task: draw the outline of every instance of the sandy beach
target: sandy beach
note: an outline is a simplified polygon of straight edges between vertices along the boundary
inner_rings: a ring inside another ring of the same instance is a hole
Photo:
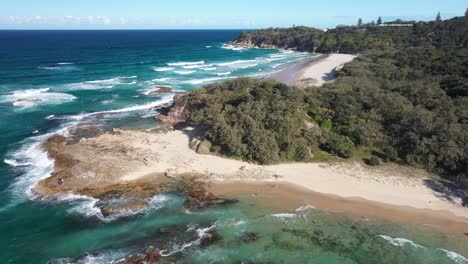
[[[300,88],[304,88],[312,86],[320,86],[335,79],[337,71],[342,68],[345,64],[350,62],[357,57],[356,55],[342,54],[329,54],[327,55],[320,55],[293,65],[272,75],[271,78],[289,85],[293,85]]]
[[[172,177],[176,178],[180,175],[201,175],[203,181],[214,184],[209,188],[215,193],[221,195],[249,194],[254,195],[262,192],[266,186],[273,186],[268,195],[276,195],[274,188],[288,184],[288,191],[293,185],[314,195],[300,195],[283,199],[292,208],[302,203],[309,203],[319,208],[369,217],[377,217],[390,220],[406,219],[411,223],[435,226],[450,232],[468,233],[468,210],[461,206],[461,198],[437,192],[428,184],[435,181],[435,176],[418,169],[392,164],[385,164],[376,168],[357,163],[299,163],[262,166],[217,156],[197,154],[190,146],[196,146],[196,131],[191,128],[181,130],[151,131],[118,130],[113,133],[106,133],[71,144],[59,140],[48,146],[55,153],[56,165],[56,173],[51,177],[40,182],[35,189],[38,193],[52,195],[64,192],[76,192],[80,194],[92,195],[100,190],[119,185],[133,186],[135,182],[143,184],[160,180],[165,177]],[[322,204],[314,197],[334,197]],[[412,216],[400,218],[396,212]],[[59,176],[65,181],[60,185],[57,181]],[[389,212],[381,208],[393,208]],[[251,183],[260,183],[257,188]],[[249,188],[240,187],[245,183]],[[334,199],[341,202],[330,202]],[[215,186],[225,186],[220,189]]]

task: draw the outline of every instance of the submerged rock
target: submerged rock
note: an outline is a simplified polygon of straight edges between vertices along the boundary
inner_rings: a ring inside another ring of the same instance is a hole
[[[158,250],[151,246],[150,246],[144,254],[137,254],[131,255],[123,259],[117,261],[116,264],[149,264],[158,263],[161,259],[162,258],[161,254]]]
[[[206,190],[202,183],[198,182],[194,182],[186,186],[184,193],[187,199],[186,203],[186,207],[189,209],[200,208],[204,208],[214,206],[224,205],[236,203],[239,201],[236,199],[229,199],[221,198]]]
[[[245,233],[241,238],[241,241],[246,242],[244,243],[254,242],[258,240],[258,236],[257,233],[251,232],[247,232],[249,233]]]
[[[200,245],[202,247],[207,247],[221,240],[222,239],[220,235],[216,232],[212,232],[207,234],[201,238]]]

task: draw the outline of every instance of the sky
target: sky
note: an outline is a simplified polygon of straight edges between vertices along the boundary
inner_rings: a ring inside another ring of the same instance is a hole
[[[343,24],[355,24],[360,17],[366,22],[375,21],[379,15],[386,21],[394,20],[398,18],[406,20],[433,20],[440,10],[443,19],[464,15],[465,11],[468,6],[468,0],[311,0],[0,0],[0,29],[252,29],[270,27],[288,27],[294,25],[302,25],[320,28],[328,28]]]

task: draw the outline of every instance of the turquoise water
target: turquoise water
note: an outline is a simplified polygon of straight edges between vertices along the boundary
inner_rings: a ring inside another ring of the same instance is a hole
[[[103,219],[95,207],[93,200],[64,195],[57,201],[40,201],[28,191],[40,179],[48,176],[54,164],[39,147],[39,142],[54,133],[65,133],[77,124],[94,123],[105,128],[122,127],[148,128],[157,125],[153,118],[158,112],[152,108],[171,101],[172,94],[152,96],[147,93],[156,86],[170,86],[177,90],[190,90],[202,85],[240,76],[261,77],[311,56],[307,54],[263,49],[242,49],[222,44],[238,35],[239,31],[221,31],[0,31],[0,176],[0,259],[5,263],[107,263],[140,251],[151,245],[166,249],[165,253],[172,261],[182,263],[437,263],[464,263],[468,254],[467,238],[450,236],[416,228],[362,220],[356,221],[318,211],[294,212],[276,212],[272,209],[252,205],[252,201],[242,199],[238,204],[192,212],[182,210],[184,199],[177,194],[160,195],[155,197],[147,210],[112,219]],[[214,244],[206,247],[198,246],[199,236],[215,231],[223,238]],[[247,232],[255,232],[260,239],[251,243],[242,242],[241,237]],[[172,226],[177,232],[165,234],[158,232],[158,228]]]

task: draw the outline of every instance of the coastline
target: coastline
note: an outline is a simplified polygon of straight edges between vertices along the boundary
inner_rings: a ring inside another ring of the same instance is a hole
[[[345,64],[350,62],[355,59],[358,55],[340,54],[321,54],[314,57],[294,64],[278,72],[271,75],[270,78],[284,83],[291,86],[295,86],[302,89],[313,86],[321,86],[326,83],[333,81],[336,77],[336,72],[340,70]]]
[[[136,131],[118,130],[113,133],[106,133],[71,144],[59,140],[53,147],[52,153],[56,160],[55,173],[47,179],[40,181],[34,190],[49,197],[65,192],[89,195],[96,195],[99,200],[116,188],[124,195],[127,190],[132,194],[141,189],[146,190],[149,183],[159,182],[166,178],[183,179],[188,175],[197,175],[197,179],[206,183],[209,191],[217,195],[250,195],[263,189],[248,187],[256,183],[265,186],[289,184],[301,188],[303,191],[271,192],[266,192],[284,202],[284,206],[290,205],[291,209],[297,208],[299,203],[309,202],[318,208],[357,216],[376,217],[391,221],[433,226],[450,233],[465,234],[468,230],[468,210],[461,206],[461,199],[452,196],[450,201],[437,194],[424,183],[436,177],[418,169],[392,164],[386,164],[376,168],[354,163],[297,163],[262,166],[217,156],[199,154],[190,148],[197,131],[190,128],[182,130],[152,131]],[[166,190],[159,185],[152,185],[145,194],[150,195]],[[301,195],[291,198],[281,198],[288,193],[303,194],[312,200],[300,200]],[[64,184],[57,183],[60,177],[64,178]],[[51,146],[47,146],[49,153],[51,153]]]
[[[303,70],[311,64],[313,63],[322,61],[330,55],[327,54],[319,54],[319,55],[309,58],[297,63],[295,63],[286,68],[279,71],[269,76],[269,78],[286,84],[291,86],[295,84],[298,78],[298,74],[299,76]]]
[[[439,211],[428,209],[423,209],[400,205],[391,205],[356,197],[348,197],[344,198],[338,195],[321,193],[315,192],[307,188],[287,182],[235,181],[211,181],[207,186],[207,190],[215,195],[222,197],[249,197],[259,204],[274,208],[280,213],[289,212],[293,213],[302,208],[310,210],[317,210],[340,214],[353,219],[358,219],[366,221],[370,219],[387,221],[398,224],[409,225],[416,225],[425,228],[432,228],[450,234],[464,236],[468,228],[468,224],[465,218],[456,216],[449,214],[445,211]]]

